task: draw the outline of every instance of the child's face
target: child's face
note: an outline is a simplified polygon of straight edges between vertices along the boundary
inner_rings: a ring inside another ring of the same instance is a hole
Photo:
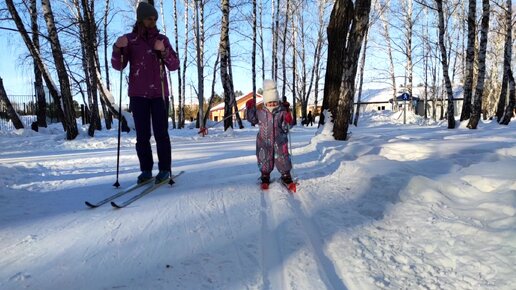
[[[271,102],[267,102],[266,105],[267,107],[272,108],[276,107],[278,106],[278,102],[277,101],[273,101]]]

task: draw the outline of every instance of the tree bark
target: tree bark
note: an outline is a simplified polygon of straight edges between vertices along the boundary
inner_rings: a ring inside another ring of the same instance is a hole
[[[46,116],[46,102],[45,95],[43,87],[43,81],[42,74],[35,60],[34,63],[34,74],[35,78],[34,83],[37,101],[37,121],[38,127],[47,127]],[[31,27],[32,33],[32,40],[35,48],[38,50],[40,49],[39,38],[39,28],[37,20],[38,20],[37,1],[35,0],[31,0],[30,3]]]
[[[361,95],[362,93],[363,78],[365,65],[367,48],[368,37],[368,33],[369,29],[367,27],[364,38],[363,50],[360,69],[360,76],[359,81],[358,96],[356,110],[353,123],[355,127],[356,126],[358,125],[358,121],[360,114]]]
[[[397,92],[395,72],[393,56],[392,50],[391,39],[389,29],[389,22],[386,17],[386,12],[385,11],[389,10],[389,6],[386,6],[385,10],[380,16],[382,22],[383,30],[382,34],[384,38],[387,45],[387,53],[389,61],[389,70],[392,87],[393,112],[398,110],[397,96]],[[391,5],[389,1],[385,5]]]
[[[504,116],[504,112],[510,111],[512,117],[512,112],[513,108],[510,108],[510,101],[508,107],[505,106],[507,97],[507,91],[509,83],[509,71],[511,70],[512,48],[512,0],[506,0],[505,15],[505,23],[506,27],[505,36],[504,57],[503,68],[503,76],[496,114],[497,120],[500,123],[502,123],[502,118],[504,118],[503,122],[507,121],[506,118],[507,112]]]
[[[182,80],[182,72],[180,65],[177,71],[178,85],[177,93],[178,95],[178,112],[177,128],[180,129],[184,127],[184,105],[183,101]],[[177,2],[178,0],[173,1],[174,16],[175,50],[177,54],[178,59],[180,59],[179,42],[178,23]],[[173,106],[174,112],[176,110]]]
[[[220,62],[221,68],[220,66],[221,79],[224,91],[225,112],[224,115],[224,129],[225,131],[230,128],[233,128],[231,117],[232,113],[232,102],[235,98],[234,96],[234,92],[232,89],[231,79],[229,73],[229,15],[230,11],[229,0],[221,0],[222,19],[221,24],[220,44],[219,45]]]
[[[355,91],[355,81],[359,58],[362,45],[369,22],[369,16],[371,5],[371,0],[356,0],[354,8],[352,2],[348,0],[338,0],[335,4],[332,12],[328,29],[328,42],[329,40],[327,67],[333,69],[327,69],[325,86],[325,93],[324,99],[329,106],[330,111],[336,112],[334,115],[334,122],[333,135],[336,140],[346,140],[348,135],[347,131],[350,120],[350,113],[352,108]],[[338,81],[339,87],[337,88],[330,81]],[[335,68],[335,63],[343,64],[340,69]],[[330,86],[327,90],[326,86]]]
[[[441,62],[443,69],[443,74],[448,101],[447,111],[448,129],[454,129],[455,127],[454,108],[452,87],[449,75],[449,67],[446,49],[444,41],[445,28],[444,23],[443,0],[436,0],[438,12],[439,20],[438,24],[439,28],[439,45],[441,52]]]
[[[42,5],[44,16],[46,22],[50,40],[50,44],[52,49],[52,53],[55,64],[58,77],[59,77],[60,89],[62,96],[62,103],[64,118],[62,121],[64,123],[66,131],[66,136],[67,140],[74,140],[78,134],[75,112],[70,87],[68,75],[64,62],[64,59],[60,43],[50,2],[50,0],[42,0]]]
[[[475,57],[476,24],[476,0],[469,0],[469,4],[468,21],[467,19],[468,27],[468,38],[466,56],[465,76],[464,87],[464,97],[462,109],[461,116],[460,120],[463,121],[469,119],[471,115],[471,101],[472,97],[473,75],[473,69]]]
[[[107,89],[110,90],[110,78],[109,69],[108,46],[108,26],[109,6],[110,0],[106,0],[106,4],[104,14],[104,18],[103,25],[104,23],[103,37],[104,43],[103,41],[104,49],[104,66],[105,70],[106,80]],[[112,127],[112,114],[107,110],[105,100],[102,98],[100,98],[106,126],[106,129],[110,130]]]
[[[478,77],[475,92],[473,108],[471,116],[468,123],[467,127],[471,129],[476,129],[481,116],[482,110],[482,101],[484,89],[484,85],[486,70],[486,60],[487,46],[489,25],[490,11],[490,7],[489,0],[482,0],[482,8],[481,33],[480,41],[479,45],[478,68]]]
[[[24,126],[16,112],[7,96],[5,89],[3,85],[3,81],[1,77],[0,79],[0,103],[2,103],[6,106],[7,110],[7,115],[12,122],[16,130],[17,129],[22,129],[25,127]]]
[[[184,5],[185,8],[184,13],[185,32],[184,39],[184,52],[183,67],[182,80],[180,83],[182,84],[181,88],[182,92],[182,106],[180,109],[180,113],[183,117],[182,121],[181,128],[184,128],[185,123],[185,119],[186,91],[186,79],[187,67],[188,55],[189,33],[189,9],[188,0],[184,0]]]

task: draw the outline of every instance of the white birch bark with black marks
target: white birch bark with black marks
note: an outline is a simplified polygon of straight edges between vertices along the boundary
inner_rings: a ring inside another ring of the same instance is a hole
[[[108,89],[110,89],[110,80],[109,67],[108,48],[109,44],[108,31],[108,25],[109,21],[108,20],[110,8],[110,0],[106,0],[105,11],[104,9],[103,30],[103,36],[104,58],[104,65],[106,80],[106,84]],[[112,128],[112,118],[113,116],[106,106],[105,100],[101,97],[100,99],[104,116],[107,131]]]
[[[182,102],[183,106],[180,108],[181,112],[180,114],[183,116],[181,127],[182,128],[184,128],[185,124],[185,116],[186,84],[187,63],[188,59],[189,29],[189,9],[188,0],[183,1],[185,9],[184,14],[185,31],[184,32],[184,58],[182,62],[183,64],[182,85],[181,89],[182,93]]]
[[[413,25],[413,0],[402,0],[402,8],[404,15],[404,23],[405,28],[404,35],[405,36],[404,43],[405,55],[407,60],[405,72],[406,78],[405,86],[410,97],[410,103],[412,106],[413,90],[413,55],[412,51]]]
[[[182,80],[182,73],[181,66],[179,66],[177,71],[178,87],[177,85],[178,103],[178,109],[177,116],[178,114],[177,127],[179,129],[183,128],[184,122],[184,105],[183,101]],[[174,0],[173,3],[174,27],[174,31],[175,49],[178,59],[180,59],[179,40],[178,24],[177,1],[179,0]],[[174,111],[174,116],[175,114],[176,108],[172,107]]]
[[[364,40],[363,49],[360,67],[360,73],[358,89],[357,105],[353,122],[354,126],[358,126],[358,121],[360,114],[360,109],[361,99],[363,80],[367,51],[368,36],[369,28],[367,28],[365,33]]]
[[[507,107],[505,106],[506,102],[509,83],[509,73],[511,69],[512,51],[512,0],[506,0],[505,15],[505,28],[506,26],[505,35],[504,55],[503,68],[503,75],[501,87],[501,91],[499,97],[496,114],[497,120],[499,123],[507,125],[509,122],[513,114],[513,109],[514,103],[512,107],[510,100]],[[508,111],[511,114],[507,114]]]
[[[475,54],[476,28],[476,0],[469,0],[468,15],[467,24],[468,30],[467,35],[468,37],[466,54],[465,69],[464,87],[462,111],[461,114],[460,121],[463,121],[469,119],[471,115],[472,105],[472,97],[473,81]]]
[[[90,114],[90,124],[88,130],[88,135],[93,138],[95,130],[101,130],[101,126],[100,117],[98,109],[99,107],[97,89],[97,84],[96,71],[101,69],[96,67],[95,54],[97,41],[96,40],[96,25],[94,17],[94,1],[90,2],[87,0],[81,0],[82,15],[82,19],[79,19],[83,34],[82,35],[82,44],[84,48],[88,72],[90,76],[86,80],[89,84],[89,88],[88,93],[91,99]]]
[[[446,48],[444,41],[445,32],[444,21],[443,0],[436,0],[438,13],[439,43],[441,54],[441,63],[443,71],[443,75],[448,102],[447,113],[448,129],[454,129],[455,127],[454,108],[452,87],[449,75],[449,68]]]
[[[197,92],[199,107],[198,116],[196,124],[196,128],[204,128],[203,118],[204,114],[204,48],[204,4],[203,0],[194,1],[195,3],[195,26],[196,48],[197,79]]]
[[[380,18],[382,23],[382,30],[381,34],[384,38],[387,48],[387,53],[389,64],[389,72],[391,83],[392,91],[393,107],[394,111],[398,111],[397,94],[396,79],[395,72],[394,61],[393,57],[391,39],[389,27],[390,23],[389,24],[388,16],[387,12],[390,11],[390,1],[385,1],[386,8],[383,13],[380,14]]]
[[[234,91],[232,90],[231,79],[229,73],[229,15],[230,11],[229,0],[221,0],[222,19],[221,20],[221,30],[219,47],[220,63],[220,69],[221,79],[224,91],[224,101],[225,105],[224,120],[224,131],[230,128],[233,128],[232,119],[231,121],[232,111],[232,102],[235,98],[234,95]]]
[[[273,24],[272,29],[273,47],[272,52],[272,76],[273,80],[277,83],[278,75],[278,55],[279,33],[279,26],[280,4],[280,0],[273,0],[272,3],[273,18],[272,20]],[[274,4],[276,4],[276,7],[274,7]]]
[[[281,97],[283,98],[283,101],[286,101],[286,86],[287,82],[286,69],[287,71],[286,64],[286,57],[287,49],[286,51],[287,43],[287,39],[288,25],[289,19],[288,15],[291,13],[290,8],[290,0],[286,0],[286,9],[284,17],[284,24],[283,22],[284,27],[283,34],[282,65],[282,83],[283,81]]]
[[[70,89],[68,74],[65,67],[64,58],[61,47],[50,2],[50,0],[42,0],[42,8],[45,21],[47,26],[53,58],[55,63],[57,73],[59,80],[62,100],[62,104],[64,119],[61,121],[65,124],[66,132],[66,140],[74,140],[78,134],[78,131],[72,97]]]
[[[260,25],[259,23],[260,31],[259,37],[260,41],[261,61],[262,83],[265,79],[265,52],[263,36],[264,32],[263,27],[263,0],[260,0],[259,5],[259,12],[260,18],[259,16]]]
[[[329,41],[325,90],[323,105],[328,104],[328,109],[334,112],[334,122],[333,135],[336,140],[346,140],[348,135],[348,131],[351,110],[355,93],[355,82],[359,58],[362,45],[369,22],[369,17],[371,6],[371,0],[356,0],[354,6],[352,1],[348,0],[337,0],[332,11],[328,28],[328,41]],[[335,81],[338,80],[338,86],[330,85],[331,80]],[[342,64],[340,68],[336,68],[336,64]]]
[[[38,66],[34,61],[34,87],[36,95],[37,105],[37,123],[38,127],[47,127],[46,116],[46,104],[45,93],[43,87],[43,81],[42,74]],[[31,29],[32,31],[32,41],[35,48],[40,51],[39,36],[38,13],[36,0],[30,0]]]
[[[296,93],[296,76],[297,70],[296,63],[297,35],[297,28],[294,26],[295,16],[297,12],[297,9],[293,9],[292,14],[291,20],[292,24],[292,52],[293,50],[292,57],[292,105],[290,109],[291,109],[293,117],[293,125],[297,125],[297,121],[296,98],[297,98]],[[306,106],[304,106],[305,110],[305,114],[306,112]],[[303,107],[303,102],[302,104],[302,109]],[[285,82],[286,84],[286,79]]]
[[[5,107],[7,110],[7,116],[11,121],[16,129],[23,129],[24,127],[23,123],[22,122],[11,103],[7,96],[7,94],[4,87],[2,78],[0,76],[0,107]]]
[[[468,123],[467,127],[471,129],[476,129],[478,125],[482,111],[482,102],[484,90],[484,84],[486,72],[486,60],[487,46],[489,25],[490,11],[489,12],[490,7],[489,0],[482,0],[482,15],[480,37],[478,60],[478,74],[473,103],[472,113]]]

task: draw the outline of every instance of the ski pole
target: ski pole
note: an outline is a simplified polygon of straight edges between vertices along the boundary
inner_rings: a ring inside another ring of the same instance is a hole
[[[121,61],[122,67],[120,71],[120,88],[119,103],[118,130],[118,134],[117,155],[117,165],[116,178],[116,182],[112,185],[118,188],[120,185],[118,178],[119,180],[119,170],[120,148],[121,134],[122,112],[122,86],[124,63],[123,52],[123,48],[120,49],[121,55]]]
[[[165,97],[165,87],[164,83],[166,79],[164,78],[164,74],[165,70],[163,57],[160,51],[156,51],[156,53],[159,59],[160,65],[159,63],[160,70],[160,74],[161,88],[163,103],[164,101],[166,119],[167,121],[167,131],[168,129],[168,110],[167,101],[168,101]],[[170,179],[169,184],[171,185],[175,183],[172,178],[172,173],[170,169],[169,173],[170,175]],[[172,145],[171,148],[171,152],[170,153],[172,157]],[[171,169],[172,167],[172,158],[171,160]]]

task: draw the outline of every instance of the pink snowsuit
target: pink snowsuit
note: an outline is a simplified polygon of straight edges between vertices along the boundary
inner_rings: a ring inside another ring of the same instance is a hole
[[[292,168],[291,160],[288,149],[288,133],[289,125],[285,120],[285,115],[288,113],[282,105],[270,112],[267,108],[257,110],[255,106],[247,110],[247,120],[253,124],[259,124],[259,131],[257,135],[256,146],[256,153],[259,170],[264,174],[268,175],[274,168],[274,164],[282,175],[289,173]]]

